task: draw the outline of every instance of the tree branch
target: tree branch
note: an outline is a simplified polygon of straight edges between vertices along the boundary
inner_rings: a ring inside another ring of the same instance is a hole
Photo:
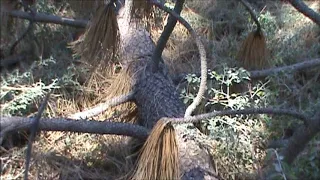
[[[141,126],[127,123],[114,122],[108,121],[81,120],[76,120],[61,118],[41,118],[39,125],[39,130],[46,131],[54,131],[77,132],[81,133],[104,134],[109,134],[129,136],[134,137],[140,139],[146,139],[149,133],[148,129]],[[1,129],[0,136],[0,145],[2,140],[7,133],[15,131],[27,129],[31,127],[32,123],[31,118],[21,117],[1,117],[0,122]]]
[[[287,146],[282,153],[284,157],[284,161],[290,165],[303,150],[308,143],[320,130],[320,111],[318,111],[310,120],[308,126],[303,126],[298,129],[293,135],[290,139]]]
[[[318,14],[318,13],[314,11],[306,5],[303,1],[299,0],[288,0],[293,7],[300,12],[310,19],[318,25],[320,26],[320,14]]]
[[[279,109],[269,108],[247,108],[249,109],[237,110],[233,110],[219,111],[208,113],[197,115],[192,117],[176,118],[165,118],[166,121],[169,121],[174,124],[178,124],[193,123],[198,122],[204,119],[212,118],[217,116],[234,115],[238,115],[263,114],[264,114],[287,115],[301,120],[303,121],[305,125],[309,124],[309,121],[307,116],[294,110]]]
[[[178,14],[170,9],[155,1],[151,1],[153,5],[154,5],[170,14],[175,18],[188,30],[191,35],[196,41],[200,56],[201,68],[201,78],[199,90],[197,94],[197,95],[193,101],[187,108],[185,114],[185,116],[190,116],[195,109],[200,103],[203,96],[206,90],[207,86],[206,87],[207,81],[207,64],[205,48],[201,40],[196,33],[192,28],[189,23]]]
[[[29,14],[29,13],[17,10],[13,10],[15,11],[8,11],[3,13],[8,13],[10,16],[18,18],[32,20],[35,22],[48,23],[52,23],[56,24],[72,26],[73,27],[84,28],[87,26],[88,22],[89,21],[83,20],[78,20],[69,18],[61,17],[53,15],[49,15],[42,13],[37,13],[33,15]]]
[[[131,124],[114,122],[105,122],[89,120],[75,120],[60,118],[54,118],[50,119],[44,118],[40,120],[39,129],[45,131],[65,131],[86,133],[105,134],[113,134],[130,136],[135,137],[142,139],[147,137],[149,131],[145,128],[141,126]],[[239,110],[234,110],[220,111],[208,113],[185,118],[164,118],[168,121],[170,121],[175,124],[190,123],[197,122],[201,120],[218,116],[231,115],[237,115],[241,114],[245,115],[252,114],[266,114],[287,115],[296,118],[301,119],[305,124],[309,124],[308,117],[303,114],[293,110],[287,110],[267,108],[253,108],[249,109]],[[1,117],[0,124],[2,128],[0,136],[3,137],[5,133],[29,128],[33,122],[29,118],[21,117]]]
[[[251,79],[255,79],[264,77],[281,72],[289,71],[294,72],[294,71],[298,71],[310,68],[317,66],[320,66],[320,58],[315,59],[309,60],[291,65],[281,67],[273,68],[262,70],[250,71],[250,75]]]
[[[161,61],[162,53],[169,38],[177,22],[177,19],[171,14],[169,14],[169,17],[166,25],[156,45],[153,55],[152,59],[153,61],[153,70],[155,70],[159,69],[159,62]],[[177,15],[181,15],[180,14],[183,8],[184,0],[177,0],[173,11],[176,12]]]
[[[262,78],[275,74],[282,72],[292,72],[299,71],[311,68],[318,66],[320,66],[320,58],[318,58],[316,59],[308,60],[298,63],[286,66],[279,67],[262,70],[249,71],[249,75],[251,79],[257,79]],[[185,80],[184,77],[189,74],[184,73],[186,74],[180,74],[172,78],[173,82],[176,84]],[[197,73],[196,76],[200,76],[200,73]]]
[[[258,20],[258,19],[255,14],[249,3],[245,0],[240,0],[240,1],[245,7],[250,14],[252,19],[254,20],[257,26],[257,31],[261,32],[259,31],[261,31],[261,26]]]
[[[80,112],[73,114],[68,116],[68,118],[75,119],[86,119],[97,115],[103,112],[109,108],[112,107],[119,105],[126,102],[132,101],[134,97],[134,92],[129,92],[128,94],[115,97],[111,99],[104,103],[101,103],[94,107],[90,109]]]

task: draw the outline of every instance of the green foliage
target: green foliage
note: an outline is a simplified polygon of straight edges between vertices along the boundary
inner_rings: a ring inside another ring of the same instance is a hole
[[[267,37],[273,37],[279,28],[278,29],[278,24],[275,16],[273,15],[268,11],[259,15],[258,19],[261,25],[263,30]]]
[[[212,139],[215,145],[215,149],[211,152],[217,165],[218,170],[222,178],[227,179],[232,179],[245,178],[243,173],[253,173],[259,171],[265,162],[272,162],[272,168],[267,175],[269,179],[299,179],[302,177],[308,179],[319,179],[319,150],[317,149],[319,136],[310,143],[303,154],[298,157],[294,164],[290,166],[283,162],[283,158],[278,152],[282,149],[271,149],[267,150],[262,148],[267,141],[273,139],[277,140],[284,136],[285,129],[294,129],[303,125],[302,122],[293,120],[285,116],[279,117],[271,117],[266,115],[244,116],[228,116],[218,117],[202,121],[198,127],[203,133],[207,134],[210,139]],[[311,116],[320,108],[319,89],[317,85],[316,79],[312,78],[302,87],[297,87],[297,79],[293,79],[291,75],[281,74],[267,78],[264,82],[251,83],[251,87],[247,86],[250,80],[247,71],[241,68],[230,68],[223,66],[215,71],[209,71],[208,76],[208,92],[201,105],[198,110],[198,113],[212,112],[216,110],[233,109],[244,109],[248,107],[277,107],[288,108],[289,105],[293,105],[298,109]],[[189,87],[182,90],[181,97],[186,104],[190,104],[194,98],[200,83],[200,78],[194,74],[190,74],[185,77]]]
[[[7,75],[2,74],[1,79],[0,99],[1,103],[1,115],[9,116],[16,115],[23,116],[28,115],[33,112],[37,111],[35,105],[40,102],[47,93],[52,90],[57,90],[63,88],[72,87],[74,90],[81,89],[79,82],[75,81],[76,75],[74,66],[70,66],[63,70],[64,74],[60,78],[50,67],[56,64],[56,60],[52,57],[49,58],[37,61],[32,64],[28,70],[22,73],[18,70],[14,70],[13,72],[6,74]]]
[[[264,116],[236,116],[232,117],[226,116],[203,120],[200,125],[201,131],[206,133],[215,143],[215,150],[211,152],[214,157],[220,175],[225,179],[236,179],[240,177],[243,172],[253,172],[258,169],[254,165],[261,161],[264,153],[258,148],[268,135],[264,128]],[[248,72],[242,68],[232,68],[224,67],[220,72],[214,71],[210,71],[208,74],[210,78],[209,82],[208,93],[201,108],[206,109],[206,111],[212,111],[220,109],[243,109],[250,106],[261,106],[265,103],[267,91],[265,91],[265,84],[259,83],[253,86],[251,92],[247,91],[241,92],[234,89],[237,86],[242,85],[250,80],[248,76]],[[182,90],[181,97],[185,103],[191,103],[195,93],[199,87],[200,79],[193,74],[186,77],[188,84],[188,89]]]

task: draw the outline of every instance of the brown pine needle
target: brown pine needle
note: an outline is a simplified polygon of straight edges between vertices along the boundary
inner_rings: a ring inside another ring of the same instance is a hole
[[[271,67],[268,61],[268,53],[265,36],[264,36],[262,32],[256,31],[250,33],[242,44],[237,56],[237,60],[239,60],[241,64],[245,69],[252,70],[258,70],[267,68]]]
[[[101,61],[104,61],[106,65],[114,58],[117,53],[118,49],[119,49],[120,37],[118,26],[116,18],[116,14],[112,3],[104,6],[99,7],[90,25],[87,29],[85,33],[83,42],[77,47],[77,42],[71,43],[71,47],[74,49],[75,53],[81,56],[85,60],[89,62],[93,65],[101,64]]]
[[[175,132],[173,126],[167,121],[163,120],[159,120],[151,132],[147,140],[142,148],[138,163],[133,175],[132,179],[138,180],[142,179],[147,180],[154,180],[160,178],[164,180],[168,180],[179,179],[180,174],[179,169],[178,154],[178,150],[177,143],[175,137]]]

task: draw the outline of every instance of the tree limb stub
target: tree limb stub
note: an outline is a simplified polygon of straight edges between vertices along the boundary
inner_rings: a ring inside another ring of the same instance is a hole
[[[7,13],[13,17],[25,19],[32,20],[35,22],[48,23],[52,23],[56,24],[72,26],[73,27],[84,28],[87,26],[88,22],[89,21],[83,20],[78,20],[70,18],[56,16],[54,15],[49,15],[42,13],[37,13],[33,15],[29,14],[29,13],[17,10],[12,11],[4,12]]]
[[[112,107],[119,105],[126,102],[132,101],[134,96],[134,92],[130,92],[127,94],[115,97],[107,101],[108,102],[98,104],[98,105],[93,108],[80,112],[68,116],[68,118],[75,119],[84,119],[92,117],[102,113],[103,112],[109,108]]]
[[[134,137],[140,139],[146,139],[150,131],[141,126],[125,123],[107,121],[81,120],[76,120],[61,118],[41,118],[39,124],[39,130],[46,131],[60,131],[71,132],[86,133],[103,134],[107,134],[122,135]],[[23,117],[1,117],[0,122],[1,129],[0,138],[2,139],[5,134],[10,132],[27,129],[31,127],[33,121],[29,118]]]

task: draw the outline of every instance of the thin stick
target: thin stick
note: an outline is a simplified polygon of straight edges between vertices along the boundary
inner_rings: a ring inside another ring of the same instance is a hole
[[[26,155],[25,171],[24,174],[24,180],[28,180],[28,174],[30,163],[31,155],[32,145],[35,138],[35,136],[39,126],[39,122],[42,114],[45,109],[46,106],[50,95],[50,93],[48,93],[41,104],[40,108],[39,108],[38,112],[33,120],[31,127],[31,131],[28,144]]]

